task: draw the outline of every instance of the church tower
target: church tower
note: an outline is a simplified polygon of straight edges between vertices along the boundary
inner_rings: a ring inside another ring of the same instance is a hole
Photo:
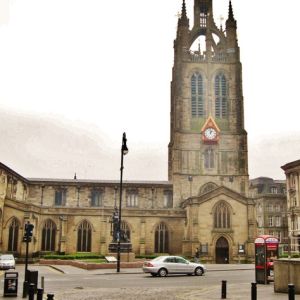
[[[186,4],[183,0],[181,16],[178,21],[177,37],[174,43],[174,63],[171,87],[171,138],[169,146],[169,178],[174,184],[174,201],[178,206],[184,198],[198,195],[206,184],[221,186],[226,186],[233,190],[246,196],[248,192],[247,134],[244,128],[244,114],[242,84],[242,68],[240,60],[236,31],[237,27],[234,17],[231,2],[229,2],[229,11],[225,29],[217,27],[214,21],[212,0],[194,0],[194,25],[190,31],[186,10]],[[204,41],[203,45],[198,41]]]
[[[171,93],[171,130],[169,148],[169,179],[173,184],[174,207],[185,207],[187,214],[187,223],[185,237],[186,247],[183,252],[190,253],[201,241],[213,245],[210,257],[217,261],[217,254],[215,250],[218,238],[224,238],[228,246],[227,253],[223,258],[232,260],[236,252],[229,247],[238,244],[246,245],[253,235],[252,220],[245,221],[242,235],[238,236],[237,231],[230,235],[227,230],[234,230],[234,215],[239,209],[242,217],[248,218],[247,211],[253,203],[247,198],[249,181],[248,174],[247,133],[244,127],[244,112],[242,82],[242,68],[240,60],[240,51],[237,38],[237,23],[234,16],[231,0],[229,1],[228,16],[224,27],[216,25],[213,15],[213,0],[194,0],[194,23],[191,29],[187,13],[185,0],[183,0],[181,14],[178,20],[177,34],[174,44],[174,64],[172,72]],[[218,216],[216,212],[223,205],[224,211],[228,212],[228,219],[221,220],[219,225]],[[201,232],[205,219],[209,227],[209,231]],[[213,238],[213,232],[218,227],[218,235]],[[202,209],[206,209],[207,215],[202,215]],[[238,208],[237,202],[242,205]]]

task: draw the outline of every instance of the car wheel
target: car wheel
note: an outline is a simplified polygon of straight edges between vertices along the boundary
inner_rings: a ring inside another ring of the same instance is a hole
[[[163,268],[158,271],[158,275],[161,277],[166,277],[168,273],[166,269]]]
[[[203,274],[203,269],[201,267],[197,267],[195,270],[195,272],[194,272],[196,276],[202,276]]]

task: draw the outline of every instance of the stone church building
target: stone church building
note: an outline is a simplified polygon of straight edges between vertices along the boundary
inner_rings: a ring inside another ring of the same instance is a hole
[[[196,248],[200,249],[203,260],[216,263],[234,262],[253,258],[254,248],[253,242],[256,235],[255,204],[253,199],[249,197],[249,185],[247,147],[247,133],[244,127],[244,114],[242,80],[242,69],[237,38],[237,25],[230,0],[225,29],[216,25],[213,16],[213,0],[194,0],[194,23],[191,27],[186,10],[186,4],[183,0],[181,14],[178,20],[177,34],[174,43],[174,65],[172,71],[171,94],[171,115],[169,153],[169,181],[123,181],[122,226],[132,244],[132,251],[137,255],[160,253],[191,255],[195,253]],[[29,253],[54,252],[72,253],[76,252],[109,253],[108,246],[112,239],[111,232],[111,221],[114,209],[118,204],[120,190],[118,181],[68,179],[33,179],[24,177],[5,165],[0,163],[0,251],[24,254],[26,245],[22,241],[25,223],[29,222],[34,224],[34,237],[29,246]]]

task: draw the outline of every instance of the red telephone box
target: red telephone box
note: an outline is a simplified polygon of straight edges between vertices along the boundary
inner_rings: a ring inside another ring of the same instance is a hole
[[[277,237],[272,236],[268,235],[262,235],[257,237],[255,241],[255,273],[256,283],[266,284],[273,280],[273,260],[278,258],[279,241]]]

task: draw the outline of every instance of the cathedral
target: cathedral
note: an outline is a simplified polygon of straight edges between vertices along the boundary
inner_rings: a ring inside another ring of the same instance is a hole
[[[192,256],[198,247],[203,261],[217,263],[230,263],[253,260],[254,252],[254,241],[257,232],[255,214],[255,203],[249,192],[247,133],[244,127],[244,113],[242,81],[242,73],[237,36],[237,23],[235,19],[232,4],[229,0],[228,16],[224,27],[215,25],[212,0],[194,0],[194,24],[190,24],[186,9],[186,4],[183,0],[174,43],[174,63],[172,71],[171,97],[170,135],[168,165],[168,181],[123,181],[122,221],[121,226],[132,245],[132,252],[136,255],[166,253]],[[109,253],[109,245],[112,240],[112,215],[117,208],[120,195],[120,186],[119,181],[68,179],[25,178],[4,164],[0,162],[0,251],[25,255],[25,243],[22,242],[25,224],[29,222],[34,225],[33,238],[29,246],[29,254],[34,255],[51,252],[62,253],[89,252],[105,255]]]

